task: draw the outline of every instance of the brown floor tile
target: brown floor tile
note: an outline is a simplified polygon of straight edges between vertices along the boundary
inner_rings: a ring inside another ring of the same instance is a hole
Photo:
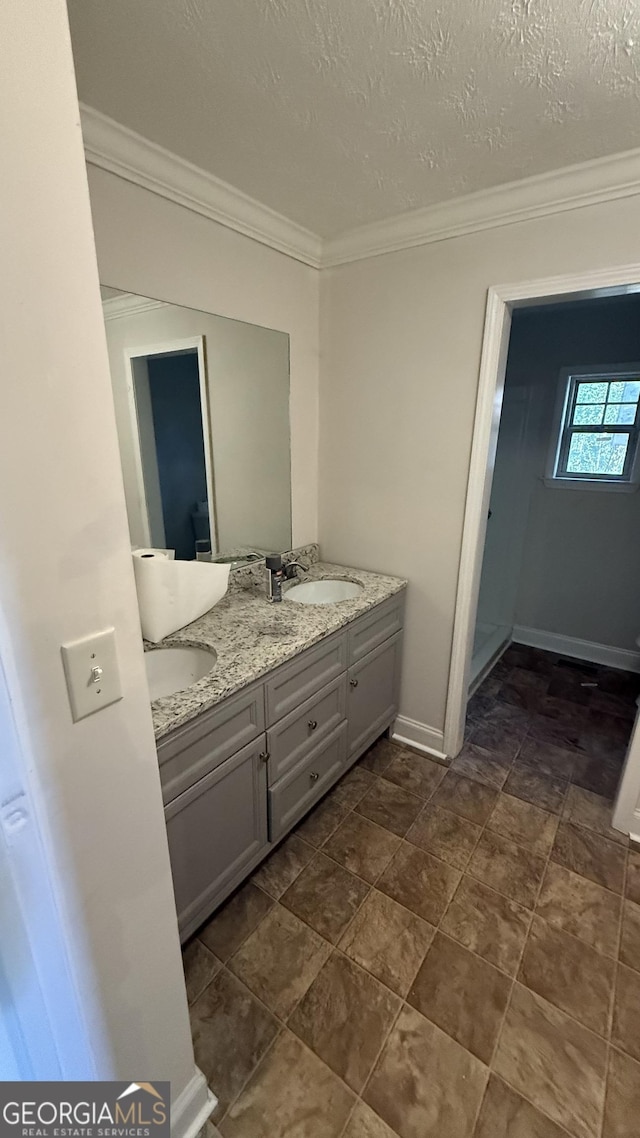
[[[482,825],[486,822],[492,811],[498,796],[498,791],[484,784],[450,770],[433,797],[432,802],[478,825]]]
[[[513,667],[509,673],[499,692],[499,700],[533,711],[537,710],[549,687],[549,680],[547,676],[533,672],[525,668]]]
[[[376,742],[361,758],[358,765],[367,769],[378,775],[383,775],[389,764],[402,748],[388,739],[383,737]]]
[[[605,955],[615,956],[617,949],[621,902],[620,897],[592,882],[550,861],[547,868],[535,911],[554,927],[560,928],[584,941]]]
[[[517,904],[478,881],[465,875],[441,923],[441,929],[454,939],[513,976],[517,969],[531,921],[531,913]]]
[[[403,837],[424,805],[423,800],[381,777],[357,806],[357,812],[379,825],[397,835]]]
[[[397,1138],[393,1131],[364,1102],[359,1100],[344,1132],[343,1138]]]
[[[330,800],[337,802],[348,809],[353,809],[371,788],[377,784],[377,776],[358,763],[347,774],[343,776],[330,793]]]
[[[618,845],[580,826],[570,823],[560,822],[551,856],[552,861],[612,891],[621,893],[623,888],[626,859],[626,850]]]
[[[545,868],[545,860],[527,850],[523,849],[501,835],[485,830],[467,867],[470,874],[524,907],[530,908],[534,905]]]
[[[492,752],[474,743],[475,730],[470,740],[466,742],[459,754],[453,759],[450,769],[457,774],[498,790],[503,786],[511,766],[511,762]]]
[[[554,814],[561,814],[569,785],[567,781],[554,776],[539,774],[531,768],[524,765],[515,764],[510,773],[504,786],[504,792]]]
[[[622,764],[619,758],[612,758],[608,756],[594,756],[586,754],[577,756],[572,777],[572,782],[592,792],[611,799],[615,798],[621,774]]]
[[[518,976],[520,982],[598,1034],[607,1036],[615,972],[615,960],[603,956],[589,945],[550,925],[536,915],[533,921]]]
[[[335,1075],[292,1034],[286,1030],[276,1042],[219,1127],[224,1138],[294,1138],[339,1138],[354,1101],[354,1096]]]
[[[640,1065],[632,1059],[612,1048],[610,1052],[603,1132],[601,1138],[634,1138],[638,1131],[638,1119],[640,1119]]]
[[[404,842],[377,883],[377,888],[430,923],[436,925],[443,915],[461,877],[460,872],[424,851]]]
[[[497,1077],[491,1075],[474,1134],[474,1138],[566,1138],[566,1131],[561,1129]]]
[[[296,832],[303,840],[316,848],[320,848],[324,843],[334,832],[347,815],[348,809],[329,797],[318,804],[298,827]]]
[[[502,662],[510,668],[516,667],[526,669],[549,677],[557,663],[557,654],[530,646],[512,642],[502,657]]]
[[[253,876],[252,881],[271,896],[278,899],[302,871],[314,855],[316,851],[294,833],[284,841],[268,858],[259,868]]]
[[[548,689],[549,696],[571,702],[586,709],[590,699],[592,689],[582,687],[581,682],[587,678],[585,675],[580,676],[562,672],[554,669],[551,678]]]
[[[490,829],[510,839],[520,846],[544,857],[548,855],[553,844],[558,824],[558,817],[516,797],[504,793],[500,796],[488,823]]]
[[[604,691],[599,688],[592,692],[590,700],[590,710],[622,718],[629,723],[629,732],[633,723],[636,710],[635,699]]]
[[[640,1021],[640,973],[620,964],[618,968],[611,1039],[612,1043],[637,1060],[640,1060],[640,1033],[637,1028]]]
[[[516,983],[500,1036],[494,1063],[495,1072],[543,1112],[578,1138],[598,1138],[604,1091],[607,1051],[604,1041],[525,988]]]
[[[549,743],[565,749],[579,748],[584,715],[574,706],[574,715],[572,719],[559,715],[547,714],[548,704],[552,699],[555,704],[565,704],[570,707],[566,701],[555,700],[551,697],[547,697],[540,706],[540,714],[532,714],[529,726],[529,736],[541,742]]]
[[[570,785],[563,810],[563,820],[580,825],[625,847],[629,844],[627,836],[611,826],[611,822],[613,810],[613,801],[576,785]]]
[[[193,1003],[202,992],[221,966],[220,962],[198,938],[194,938],[183,948],[182,959],[188,1003]]]
[[[282,1019],[286,1019],[304,994],[327,959],[331,950],[326,941],[286,909],[278,904],[270,912],[255,932],[248,938],[231,959],[228,966],[267,1007]]]
[[[321,853],[317,853],[314,859],[283,895],[282,904],[332,943],[336,943],[369,891],[368,886],[341,866]]]
[[[629,850],[625,891],[625,896],[636,904],[640,904],[640,851],[633,848]]]
[[[486,721],[494,725],[501,725],[523,738],[527,732],[531,714],[525,709],[516,706],[510,703],[502,702],[499,698],[494,701],[490,714],[486,717]]]
[[[343,955],[334,952],[291,1017],[290,1027],[323,1061],[353,1089],[359,1093],[363,1087],[401,1005],[400,1000],[369,974]]]
[[[251,994],[240,982],[223,968],[217,974],[191,1009],[191,1026],[196,1062],[209,1084],[214,1085],[219,1104],[212,1119],[220,1118],[237,1095],[255,1067],[277,1035],[279,1028],[278,1022]]]
[[[324,845],[324,852],[353,873],[373,884],[386,867],[399,846],[401,839],[387,830],[381,828],[359,814],[351,813]]]
[[[630,901],[623,901],[622,933],[620,947],[620,960],[629,967],[640,970],[640,906]]]
[[[484,1091],[488,1073],[486,1067],[452,1039],[413,1009],[404,1007],[390,1035],[363,1094],[363,1098],[392,1129],[403,1138],[471,1138],[475,1119]]]
[[[482,831],[481,827],[435,805],[427,804],[405,837],[408,841],[433,854],[457,868],[464,870]]]
[[[492,965],[438,932],[409,992],[406,1000],[419,1011],[483,1062],[490,1062],[507,1003],[511,987],[511,980]]]
[[[497,758],[501,759],[508,768],[516,757],[522,742],[522,735],[513,732],[499,723],[492,723],[490,718],[477,725],[470,739],[472,745],[490,752]]]
[[[524,764],[532,768],[539,774],[566,780],[570,779],[577,759],[581,757],[577,752],[551,744],[527,736],[516,759],[516,765]]]
[[[369,895],[339,942],[339,947],[356,962],[404,998],[409,989],[432,941],[435,933],[433,926],[380,892],[374,890]]]
[[[199,930],[198,937],[220,960],[225,961],[257,926],[274,904],[273,899],[250,881],[239,890],[219,909],[205,926]]]
[[[495,703],[495,692],[490,693],[483,691],[484,684],[481,686],[468,701],[467,706],[467,717],[474,722],[483,721],[486,717],[490,715]],[[499,692],[501,683],[496,687]]]
[[[423,755],[407,750],[399,752],[389,765],[384,774],[385,779],[424,799],[429,799],[444,777],[447,769],[444,765],[437,763]]]

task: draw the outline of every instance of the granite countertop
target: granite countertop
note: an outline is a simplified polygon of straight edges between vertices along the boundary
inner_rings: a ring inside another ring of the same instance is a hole
[[[156,740],[160,740],[176,729],[350,622],[371,608],[404,589],[408,583],[402,579],[301,557],[303,564],[309,564],[308,571],[298,577],[298,582],[331,578],[357,581],[364,589],[356,598],[331,604],[306,605],[283,601],[275,604],[267,602],[264,583],[255,576],[229,589],[224,598],[202,617],[162,641],[162,646],[189,645],[216,650],[217,658],[213,671],[184,691],[155,700],[152,704],[153,721]]]

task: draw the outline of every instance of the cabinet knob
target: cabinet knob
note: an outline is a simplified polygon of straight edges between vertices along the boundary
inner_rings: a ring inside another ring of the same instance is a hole
[[[355,689],[358,685],[358,681],[359,682],[357,678],[353,678],[349,680],[350,686]]]
[[[266,763],[267,763],[270,757],[270,753],[268,751],[264,751],[259,754],[259,758],[261,762]]]
[[[311,772],[310,775],[310,781],[312,782],[316,782],[319,778],[319,773],[317,772]]]
[[[312,731],[313,731],[317,728],[318,724],[317,720],[309,720],[308,723],[308,728]]]

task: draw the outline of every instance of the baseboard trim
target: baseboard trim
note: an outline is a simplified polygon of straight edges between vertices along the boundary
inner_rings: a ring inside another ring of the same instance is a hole
[[[172,1138],[196,1138],[210,1117],[217,1104],[218,1100],[208,1087],[205,1077],[201,1070],[196,1067],[192,1079],[172,1104],[171,1117],[171,1132]]]
[[[444,736],[443,732],[404,716],[398,716],[392,726],[391,737],[394,742],[410,746],[427,754],[432,755],[442,761],[448,759],[444,749]]]
[[[640,674],[640,652],[636,652],[551,632],[516,625],[513,629],[512,640],[517,643],[565,655],[599,664]]]

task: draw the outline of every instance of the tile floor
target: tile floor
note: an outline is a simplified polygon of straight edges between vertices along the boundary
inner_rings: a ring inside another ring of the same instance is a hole
[[[378,742],[184,950],[196,1059],[220,1100],[214,1120],[224,1138],[564,1138],[637,1138],[640,1131],[640,853],[610,826],[611,806],[635,710],[637,678],[513,645],[470,702],[466,745],[449,769],[382,739]]]

